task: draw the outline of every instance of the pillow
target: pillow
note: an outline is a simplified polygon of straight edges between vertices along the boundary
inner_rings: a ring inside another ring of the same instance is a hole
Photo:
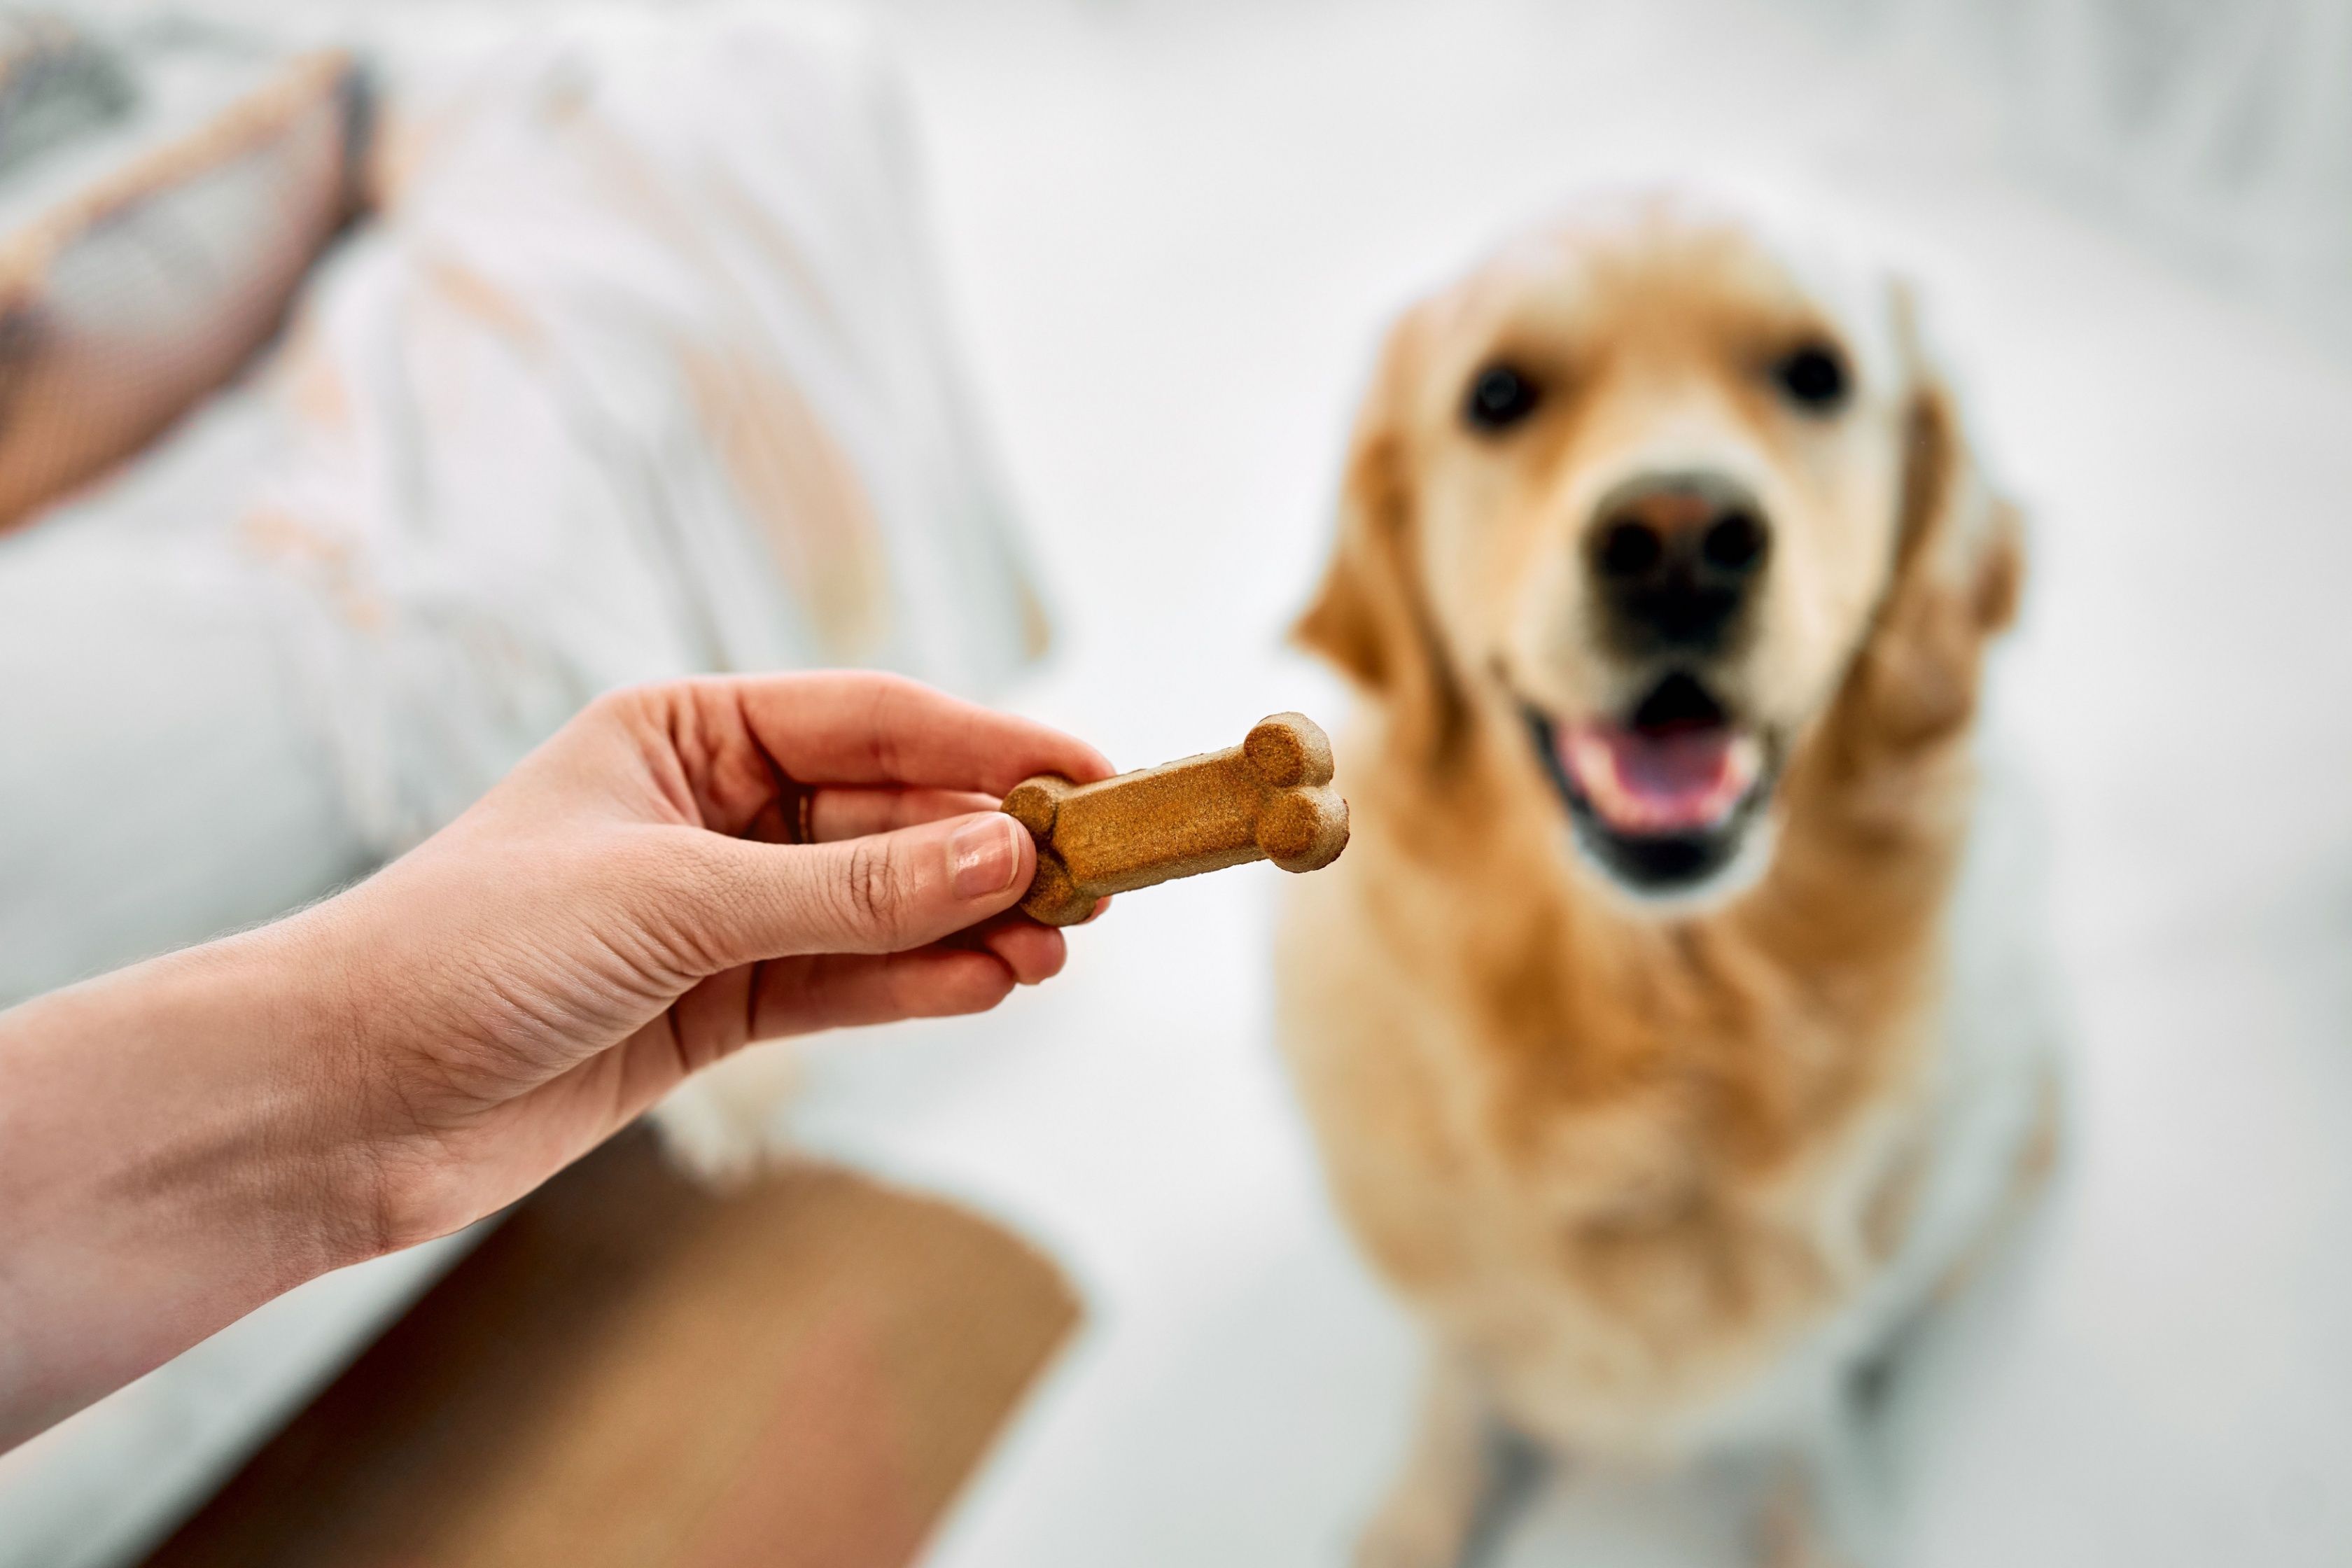
[[[0,45],[0,529],[6,529],[142,446],[236,370],[278,325],[308,266],[352,209],[367,97],[355,62],[339,50],[291,58],[262,56],[212,35],[170,30],[115,53],[50,23],[13,28]]]

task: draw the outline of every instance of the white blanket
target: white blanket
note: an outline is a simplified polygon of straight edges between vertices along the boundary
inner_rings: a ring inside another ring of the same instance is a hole
[[[323,262],[283,342],[258,369],[130,469],[0,544],[0,1005],[84,973],[276,912],[404,847],[446,819],[598,689],[694,670],[853,663],[892,667],[952,688],[986,690],[1038,649],[1044,637],[940,327],[895,100],[861,32],[823,21],[699,11],[691,23],[622,16],[575,20],[491,51],[418,47],[389,63],[377,162],[381,212]]]

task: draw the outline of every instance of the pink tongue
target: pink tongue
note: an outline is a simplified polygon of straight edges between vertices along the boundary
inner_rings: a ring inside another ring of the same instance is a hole
[[[1664,733],[1641,733],[1612,725],[1590,724],[1564,731],[1559,737],[1560,762],[1597,812],[1619,830],[1654,835],[1710,829],[1728,815],[1753,780],[1753,746],[1740,750],[1738,731],[1725,728],[1692,729]]]
[[[1649,736],[1618,731],[1607,736],[1621,784],[1635,794],[1661,805],[1695,800],[1711,795],[1722,781],[1729,760],[1731,732],[1724,730],[1694,730],[1661,736]]]

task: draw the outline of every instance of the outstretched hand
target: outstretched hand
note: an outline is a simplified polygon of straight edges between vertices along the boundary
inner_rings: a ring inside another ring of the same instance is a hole
[[[981,1011],[1062,967],[1064,936],[1013,912],[1035,871],[1034,844],[995,804],[1020,779],[1046,771],[1089,782],[1111,772],[1099,754],[1064,735],[887,676],[845,673],[699,679],[614,692],[593,704],[449,826],[365,882],[278,923],[132,967],[0,1014],[0,1450],[314,1274],[452,1231],[514,1200],[640,1113],[688,1074],[752,1040],[845,1025]]]
[[[1090,781],[1111,772],[1098,753],[1055,731],[885,675],[818,674],[692,681],[618,691],[597,701],[446,830],[367,883],[312,912],[304,937],[352,963],[337,993],[345,1031],[372,1083],[354,1101],[360,1142],[378,1163],[384,1243],[397,1246],[445,1232],[509,1202],[637,1115],[687,1075],[751,1041],[843,1026],[982,1011],[1062,968],[1064,937],[1013,910],[1036,868],[1034,843],[995,804],[1020,779],[1043,771]]]

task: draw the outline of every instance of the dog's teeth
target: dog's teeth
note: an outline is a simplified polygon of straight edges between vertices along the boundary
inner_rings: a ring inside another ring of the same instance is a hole
[[[1728,751],[1727,761],[1726,785],[1735,800],[1751,787],[1762,772],[1763,748],[1759,740],[1751,734],[1742,733],[1735,737]]]

